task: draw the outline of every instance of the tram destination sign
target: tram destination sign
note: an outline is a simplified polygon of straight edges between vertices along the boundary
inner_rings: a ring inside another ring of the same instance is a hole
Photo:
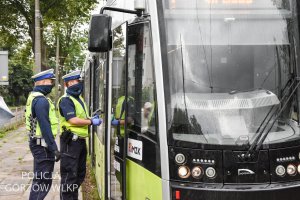
[[[0,85],[8,85],[8,51],[0,51]]]

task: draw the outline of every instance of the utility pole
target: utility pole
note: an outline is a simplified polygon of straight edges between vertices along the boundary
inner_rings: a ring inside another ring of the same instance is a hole
[[[41,35],[40,22],[41,18],[40,9],[40,4],[39,0],[35,0],[35,69],[35,73],[37,73],[41,71]]]
[[[55,105],[56,105],[58,100],[59,94],[59,37],[57,34],[57,39],[56,54],[56,63],[55,78],[56,76],[55,83],[56,90],[55,99]]]

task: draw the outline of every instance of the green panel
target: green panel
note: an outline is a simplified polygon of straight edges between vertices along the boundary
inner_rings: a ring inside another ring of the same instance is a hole
[[[128,159],[127,158],[126,163],[127,193],[127,199],[132,200],[162,200],[162,183],[161,178],[139,165],[132,161]]]
[[[94,145],[95,155],[95,176],[97,183],[98,190],[100,198],[100,199],[104,200],[105,198],[105,151],[104,146],[100,141],[98,137],[95,137]]]

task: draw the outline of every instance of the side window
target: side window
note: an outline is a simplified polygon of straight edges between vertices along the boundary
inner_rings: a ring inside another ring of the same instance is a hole
[[[91,104],[90,100],[91,100],[90,92],[91,88],[90,79],[90,70],[92,66],[92,64],[93,63],[89,62],[85,64],[85,73],[84,77],[85,75],[84,88],[84,97],[86,104],[87,102],[88,109],[90,108]]]
[[[105,113],[104,115],[106,98],[105,95],[105,90],[106,90],[105,86],[106,78],[105,80],[106,64],[106,58],[105,54],[100,54],[95,57],[94,62],[96,63],[94,66],[94,80],[93,95],[94,93],[93,102],[93,112],[97,112],[104,121],[105,119]],[[104,143],[104,134],[105,124],[103,123],[100,128],[97,132],[97,134],[101,142]]]
[[[125,68],[126,62],[126,28],[127,24],[123,24],[113,30],[113,45],[112,72],[112,110],[113,116],[117,119],[124,119],[125,113],[125,108],[126,107],[122,106],[125,99],[125,95],[126,79],[125,74],[126,76],[126,66]]]
[[[150,23],[146,23],[136,24],[128,27],[128,89],[128,98],[132,97],[134,101],[134,106],[130,106],[130,99],[128,99],[129,103],[128,109],[128,113],[132,113],[134,116],[134,127],[136,131],[147,136],[156,141],[158,140],[157,117],[157,109],[156,98],[155,81],[153,59],[152,50],[153,52],[151,41]]]
[[[95,64],[93,68],[93,87],[94,85],[93,90],[94,97],[93,100],[93,111],[97,111],[95,110],[99,109],[99,98],[101,90],[100,92],[99,88],[100,90],[99,85],[100,79],[99,75],[100,69],[100,65],[98,60],[94,58],[94,62]]]

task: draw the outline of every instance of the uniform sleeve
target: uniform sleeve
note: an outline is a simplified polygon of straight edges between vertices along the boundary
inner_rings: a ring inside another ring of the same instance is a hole
[[[56,144],[55,139],[52,132],[51,125],[49,117],[49,103],[47,99],[45,98],[38,98],[33,106],[35,107],[33,109],[41,130],[42,136],[45,140],[46,144],[48,145],[48,149],[51,151],[54,151],[58,149]]]
[[[61,115],[68,121],[70,119],[76,117],[75,105],[74,104],[70,98],[67,97],[63,97],[65,98],[62,98],[59,104],[59,107]]]

